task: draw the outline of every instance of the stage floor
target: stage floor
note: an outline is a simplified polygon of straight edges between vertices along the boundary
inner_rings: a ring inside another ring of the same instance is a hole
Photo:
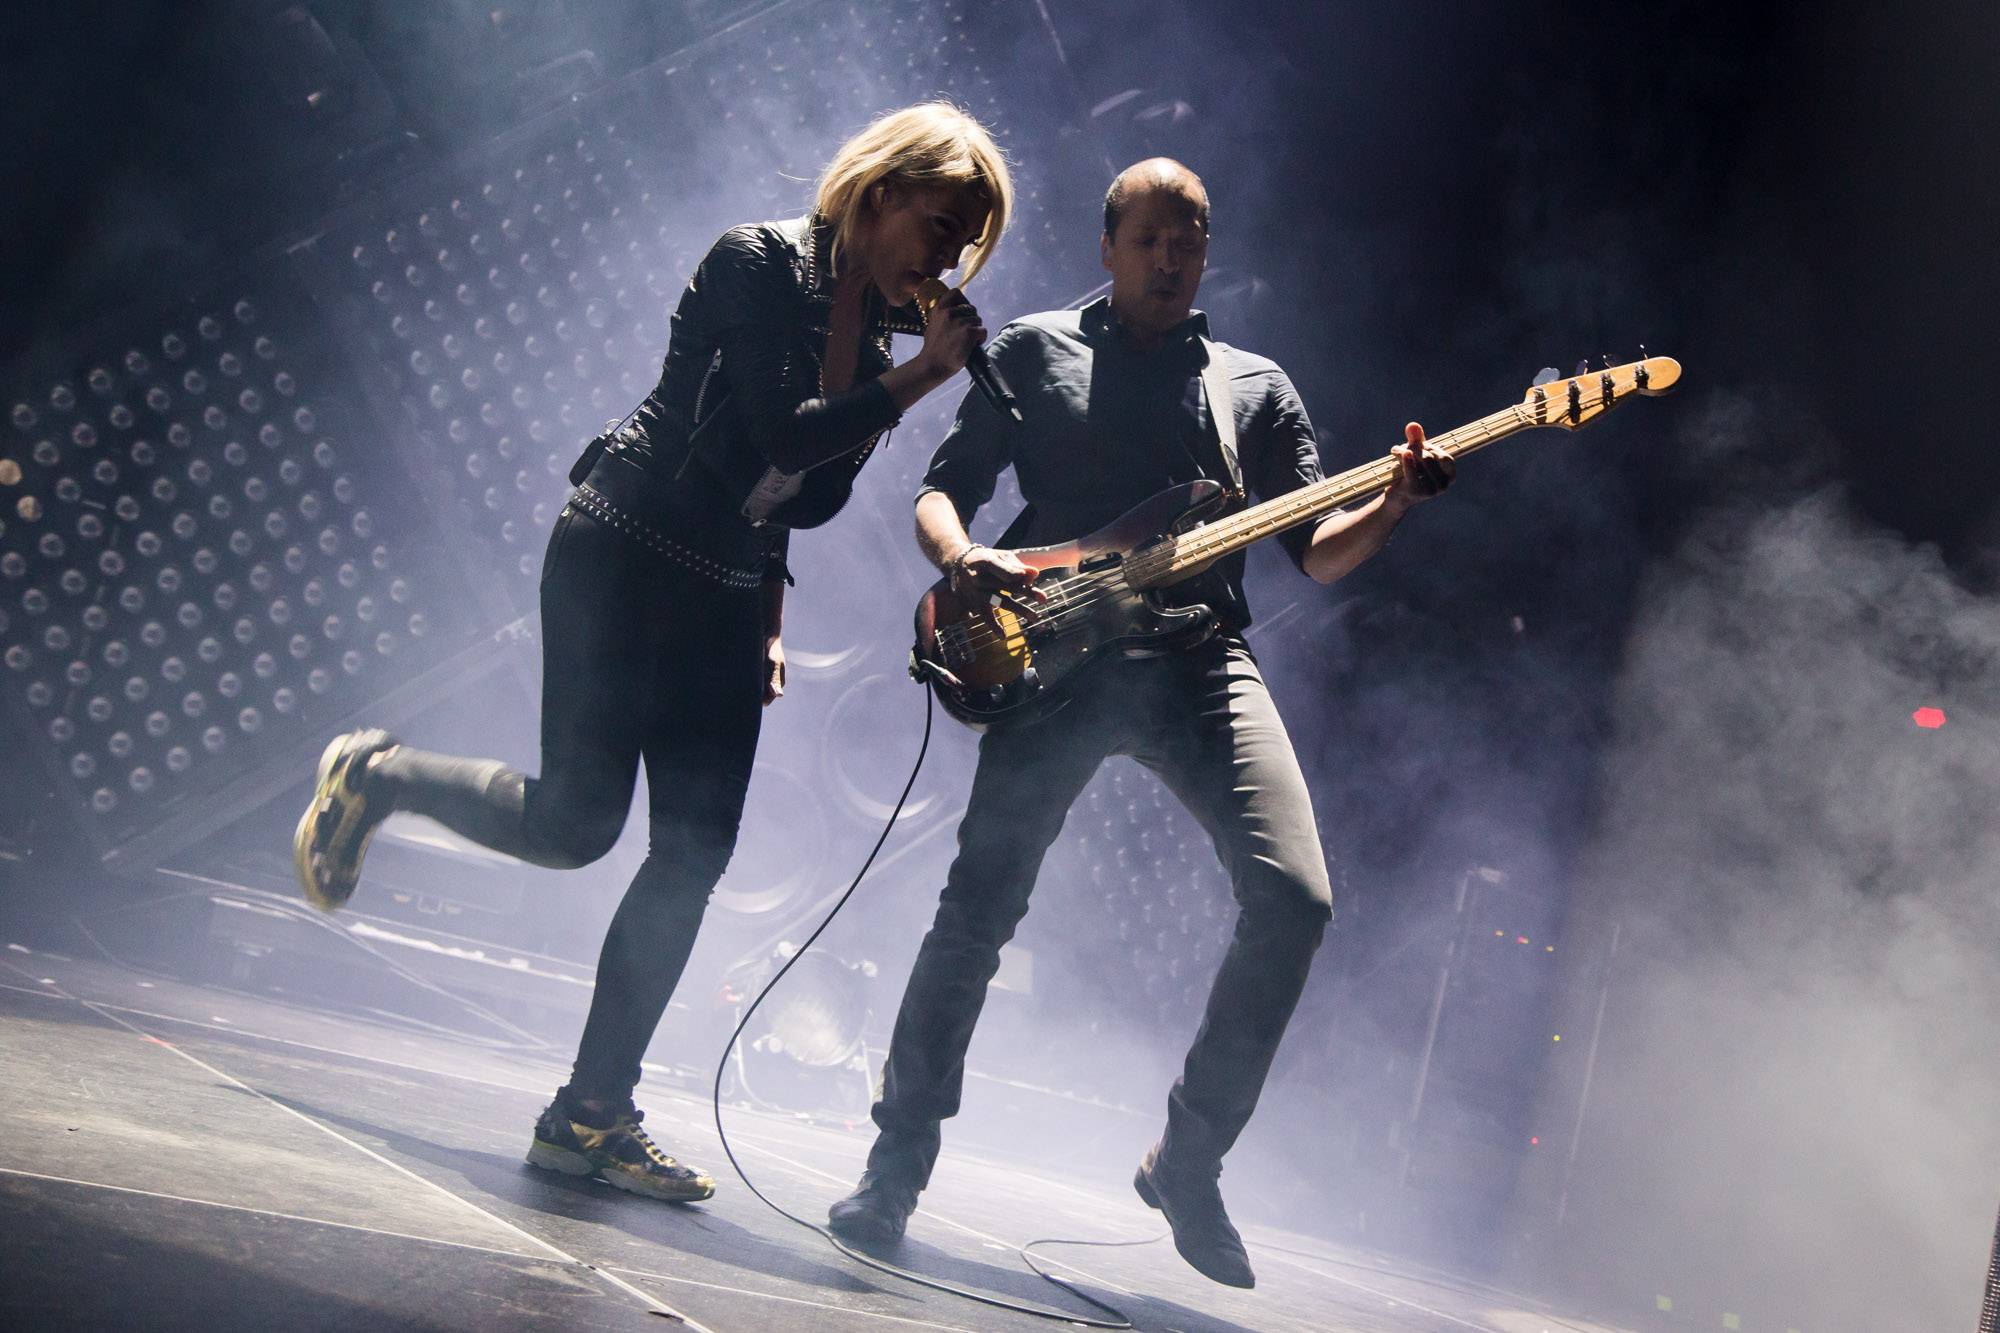
[[[636,1329],[1029,1330],[1053,1325],[911,1286],[865,1269],[764,1207],[727,1171],[705,1099],[648,1088],[648,1126],[664,1145],[710,1167],[721,1183],[717,1198],[698,1206],[667,1206],[532,1170],[521,1163],[533,1118],[563,1074],[557,1058],[497,1049],[11,946],[0,958],[0,1325],[10,1329],[99,1328]],[[1210,1284],[1183,1264],[1166,1241],[1127,1249],[1039,1251],[1048,1262],[1127,1311],[1139,1329],[1213,1333],[1237,1329],[1373,1333],[1610,1333],[1607,1327],[1300,1235],[1246,1227],[1260,1286],[1245,1293]],[[949,1147],[907,1241],[884,1256],[921,1272],[1012,1298],[1088,1311],[1022,1267],[1014,1245],[1040,1235],[1141,1239],[1164,1230],[1121,1176],[1060,1179]],[[793,1210],[815,1218],[852,1183],[868,1144],[867,1130],[731,1109],[731,1143],[762,1189]]]

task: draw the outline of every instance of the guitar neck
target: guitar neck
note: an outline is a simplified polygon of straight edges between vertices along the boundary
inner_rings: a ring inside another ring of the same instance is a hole
[[[1129,559],[1123,567],[1129,585],[1140,589],[1167,586],[1194,575],[1234,551],[1385,491],[1394,479],[1399,463],[1393,455],[1389,455],[1175,536]],[[1509,435],[1544,424],[1523,405],[1515,405],[1425,441],[1427,450],[1458,459]]]

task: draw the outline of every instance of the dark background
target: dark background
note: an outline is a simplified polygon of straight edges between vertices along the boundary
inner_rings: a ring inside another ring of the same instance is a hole
[[[1185,101],[1189,125],[1168,115],[1125,127],[1109,148],[1129,155],[1178,142],[1218,153],[1203,170],[1218,201],[1218,263],[1255,253],[1286,317],[1255,340],[1281,351],[1329,434],[1376,430],[1403,410],[1385,400],[1474,395],[1514,348],[1580,340],[1615,357],[1693,344],[1692,372],[1712,382],[1786,386],[1875,448],[1844,449],[1837,468],[1869,509],[1902,530],[1965,555],[1990,517],[1977,421],[1993,347],[1995,172],[1994,21],[1987,6],[1945,2],[1911,20],[1876,6],[1646,5],[1279,6],[1257,11],[1191,0],[1150,7],[1058,0],[1047,8],[1087,100],[1131,89]],[[336,168],[285,170],[274,147],[292,127],[248,113],[267,97],[230,26],[274,4],[12,6],[7,61],[8,204],[0,355],[17,356],[55,321],[129,299],[151,282],[228,259],[284,233],[342,196]],[[551,53],[578,34],[672,41],[667,6],[516,6]],[[407,8],[350,1],[307,6],[331,35],[392,53],[423,25]],[[402,152],[441,153],[487,132],[440,94],[380,109],[421,140]],[[1584,328],[1561,305],[1595,283],[1601,301]],[[645,42],[600,42],[613,70],[649,53]],[[1531,281],[1558,272],[1569,282],[1524,294]]]
[[[1717,511],[1780,512],[1805,495],[1837,494],[1875,539],[1925,553],[1984,616],[2000,566],[1990,394],[2000,212],[2000,48],[1992,6],[1653,4],[1275,5],[1024,0],[984,7],[975,44],[990,105],[1052,196],[1010,238],[981,299],[1056,304],[1096,282],[1095,193],[1126,162],[1165,152],[1204,176],[1215,207],[1207,304],[1222,338],[1275,357],[1300,385],[1332,467],[1381,454],[1412,417],[1438,431],[1517,399],[1539,368],[1667,353],[1684,364],[1682,390],[1574,437],[1538,433],[1468,462],[1458,491],[1415,516],[1383,555],[1328,594],[1256,561],[1257,643],[1312,780],[1344,909],[1260,1123],[1241,1156],[1278,1215],[1530,1269],[1558,1183],[1522,1144],[1551,1133],[1541,1033],[1601,981],[1605,911],[1588,864],[1606,814],[1606,759],[1631,722],[1618,694],[1640,605]],[[0,364],[27,380],[133,310],[170,304],[257,257],[337,247],[357,210],[470,156],[496,154],[571,103],[742,21],[865,33],[871,5],[327,3],[17,5],[5,22],[6,205],[0,227]],[[1143,1081],[1169,1068],[1177,1039],[1207,972],[1142,929],[1137,941],[1172,961],[1141,987],[1095,964],[1104,931],[1127,943],[1134,907],[1115,892],[1064,889],[1203,855],[1188,827],[1125,773],[1109,775],[1057,856],[1022,941],[1053,961],[1047,1011],[1080,1014],[1068,1035],[1023,1021],[1049,1083],[1115,1068]],[[798,591],[799,602],[846,608],[893,640],[912,579],[898,505],[937,425],[915,418],[872,473],[887,543]],[[1563,951],[1462,969],[1439,1043],[1428,1122],[1403,1109],[1441,950],[1474,917]],[[914,939],[930,884],[919,876],[849,934]],[[10,847],[75,885],[54,816],[10,825]],[[482,743],[491,702],[470,694],[429,722],[435,743]],[[1901,755],[1910,730],[1897,713],[1862,725],[1854,743]],[[284,802],[245,812],[236,838],[269,842],[290,819]],[[1411,1187],[1426,1201],[1403,1230],[1358,1221]],[[972,98],[948,49],[913,89]],[[1174,908],[1183,940],[1222,928],[1211,902]],[[947,810],[966,755],[945,743],[934,810]],[[1474,865],[1504,871],[1463,914],[1454,897]],[[47,799],[10,759],[16,812]],[[1985,699],[1978,663],[1957,677],[1966,703]],[[875,765],[886,773],[906,763],[897,729]],[[597,918],[585,913],[568,947],[587,950]],[[868,945],[895,978],[902,945]],[[517,725],[492,746],[532,747]],[[865,567],[889,589],[848,584]],[[310,337],[318,310],[289,316]]]

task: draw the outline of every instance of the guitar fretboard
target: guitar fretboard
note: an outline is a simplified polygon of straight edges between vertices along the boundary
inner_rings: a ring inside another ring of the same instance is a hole
[[[1398,460],[1391,454],[1179,535],[1134,556],[1122,566],[1127,582],[1136,589],[1167,586],[1189,577],[1234,551],[1386,490],[1396,475]],[[1427,440],[1426,450],[1457,459],[1508,435],[1548,423],[1537,421],[1526,406],[1517,404]]]

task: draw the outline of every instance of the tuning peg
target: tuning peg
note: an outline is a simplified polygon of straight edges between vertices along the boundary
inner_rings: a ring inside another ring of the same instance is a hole
[[[1639,358],[1642,362],[1647,359],[1646,345],[1642,342],[1638,344],[1639,352]]]
[[[1575,376],[1580,377],[1586,375],[1588,371],[1587,357],[1577,363],[1574,373]]]
[[[1562,378],[1561,374],[1557,368],[1551,366],[1542,368],[1535,376],[1532,382],[1533,386],[1543,386]]]
[[[1601,369],[1609,371],[1610,363],[1608,354],[1600,354]]]

